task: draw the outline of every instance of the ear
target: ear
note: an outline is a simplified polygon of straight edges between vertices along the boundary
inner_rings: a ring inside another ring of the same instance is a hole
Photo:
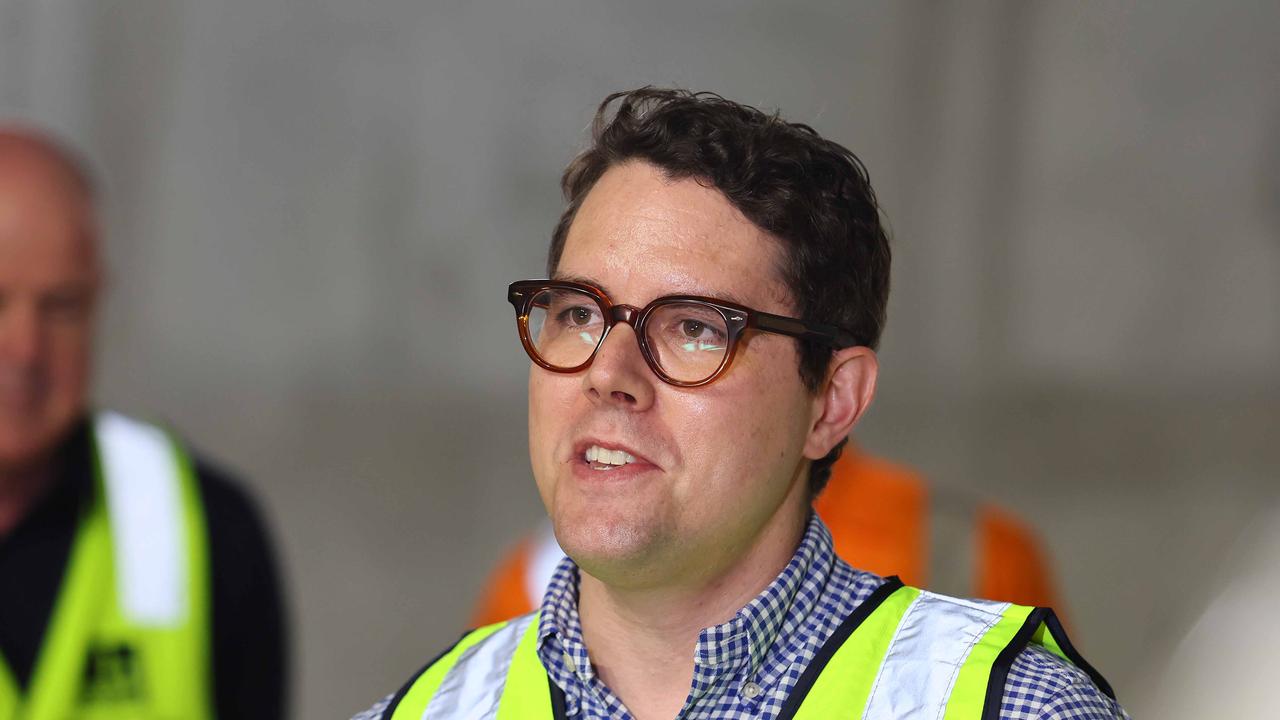
[[[874,350],[859,346],[840,350],[833,356],[824,385],[814,400],[813,422],[804,449],[804,456],[811,460],[822,459],[838,443],[846,438],[873,400],[878,372],[878,360]]]

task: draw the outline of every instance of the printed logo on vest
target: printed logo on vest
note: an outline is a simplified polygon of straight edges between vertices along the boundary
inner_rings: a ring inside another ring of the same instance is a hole
[[[123,642],[108,644],[90,646],[86,664],[82,698],[82,703],[115,703],[141,700],[144,691],[140,655],[133,646]]]

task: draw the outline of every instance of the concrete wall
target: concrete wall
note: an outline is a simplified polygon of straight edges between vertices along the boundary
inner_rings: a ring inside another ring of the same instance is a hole
[[[867,448],[918,466],[934,479],[991,493],[1041,526],[1056,557],[1080,643],[1139,715],[1166,650],[1209,597],[1217,557],[1258,509],[1276,502],[1280,411],[1280,44],[1280,11],[1272,4],[971,3],[721,2],[309,2],[269,0],[110,3],[10,0],[0,3],[0,113],[51,124],[91,153],[104,180],[112,285],[97,388],[104,403],[173,422],[208,452],[243,472],[276,523],[295,609],[298,717],[344,717],[393,687],[460,628],[485,569],[541,512],[526,466],[525,368],[502,291],[509,280],[539,275],[549,231],[559,213],[558,171],[580,145],[593,107],[608,91],[651,83],[710,89],[811,124],[864,158],[895,232],[895,281],[879,402],[857,434]]]

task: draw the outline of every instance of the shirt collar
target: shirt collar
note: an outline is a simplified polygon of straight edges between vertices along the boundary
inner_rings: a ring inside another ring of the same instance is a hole
[[[538,640],[540,650],[551,636],[556,637],[566,652],[579,647],[585,652],[580,619],[578,612],[578,590],[580,578],[578,566],[566,556],[558,565],[544,595],[539,616]]]
[[[728,621],[702,630],[695,649],[693,698],[728,677],[750,678],[755,675],[769,650],[788,629],[800,627],[817,607],[818,595],[802,588],[824,586],[836,558],[829,530],[816,514],[811,513],[801,541],[789,563],[771,583]],[[583,639],[578,604],[579,570],[572,560],[565,558],[555,572],[542,601],[538,633],[540,657],[554,677],[569,672],[585,682],[594,676]],[[547,643],[553,636],[557,643]]]

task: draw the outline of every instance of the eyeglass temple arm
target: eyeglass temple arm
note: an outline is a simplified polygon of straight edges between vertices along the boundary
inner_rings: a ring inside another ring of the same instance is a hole
[[[852,347],[858,344],[853,335],[847,331],[834,326],[760,312],[754,312],[751,325],[763,330],[791,336],[840,348]]]

